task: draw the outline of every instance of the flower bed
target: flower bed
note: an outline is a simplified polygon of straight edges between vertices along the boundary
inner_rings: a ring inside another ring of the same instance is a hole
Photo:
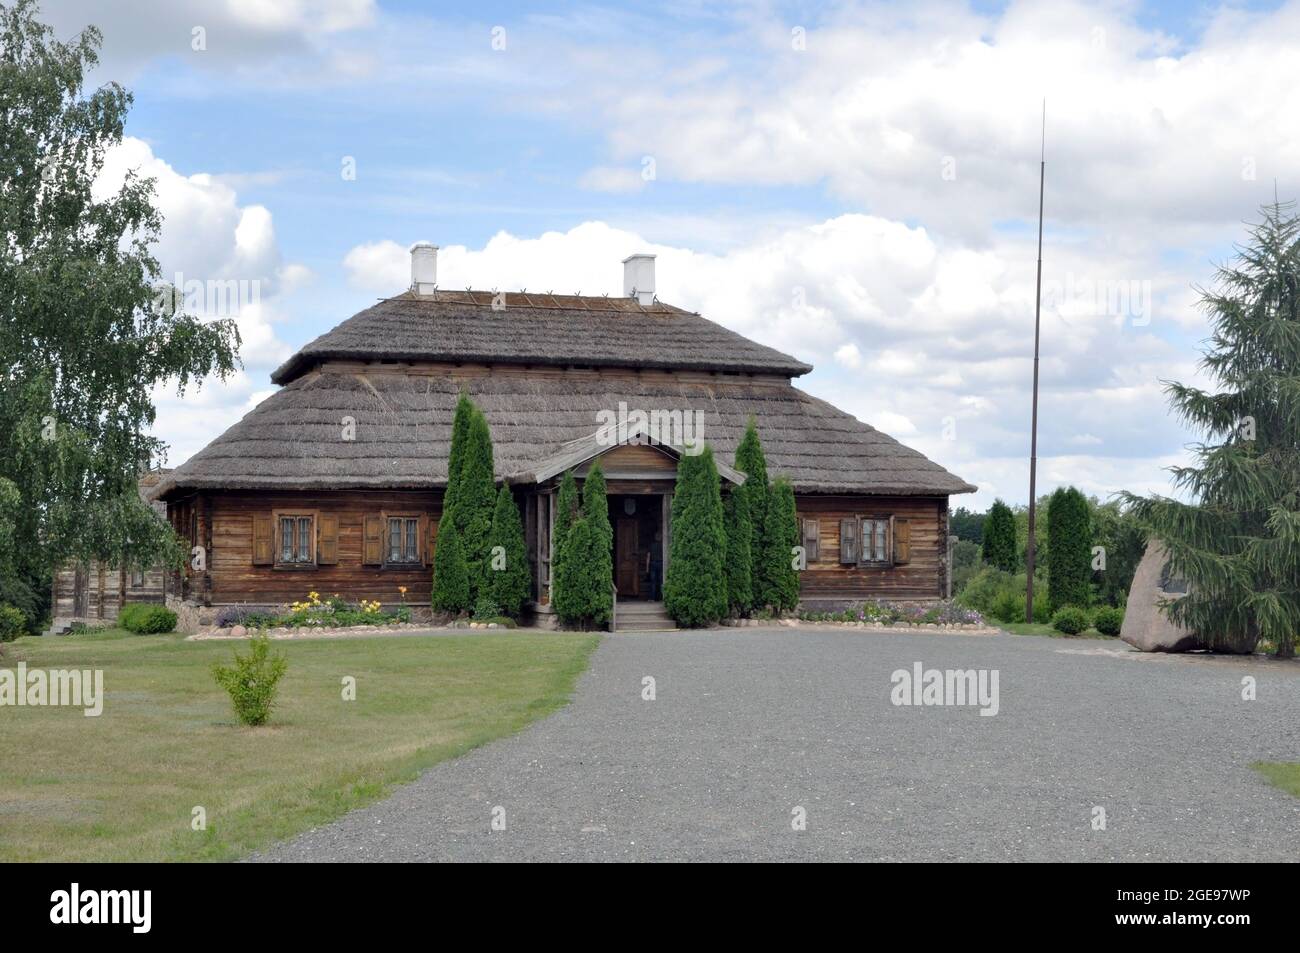
[[[985,620],[980,612],[947,601],[934,604],[898,603],[881,600],[875,600],[838,612],[828,612],[802,609],[797,614],[798,621],[809,622],[823,622],[876,624],[894,626],[974,627],[981,628],[985,626]]]
[[[328,599],[322,600],[319,593],[312,591],[305,600],[278,607],[235,606],[223,608],[218,614],[215,623],[217,629],[286,630],[341,629],[359,626],[392,626],[411,622],[411,610],[404,604],[392,612],[385,612],[379,602],[363,600],[349,602],[336,593]]]

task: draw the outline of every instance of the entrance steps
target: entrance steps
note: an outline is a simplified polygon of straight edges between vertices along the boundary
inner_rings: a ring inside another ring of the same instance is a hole
[[[619,632],[652,631],[675,631],[677,627],[675,621],[664,612],[663,602],[632,600],[624,601],[620,600],[617,605],[616,619],[614,629]]]

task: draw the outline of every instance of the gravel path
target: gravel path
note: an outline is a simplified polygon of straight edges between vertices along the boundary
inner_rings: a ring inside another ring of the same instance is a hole
[[[778,628],[606,636],[569,707],[517,735],[437,766],[389,798],[254,857],[270,861],[577,860],[1110,860],[1247,861],[1300,859],[1300,801],[1266,784],[1248,765],[1255,760],[1300,760],[1300,662],[1139,655],[1114,641]],[[928,668],[985,668],[999,671],[1000,712],[985,718],[973,707],[896,707],[889,702],[891,673],[920,661]],[[1258,700],[1241,701],[1241,679],[1256,677]],[[657,699],[642,700],[642,677],[654,676]],[[806,810],[807,830],[792,831],[792,809]],[[1090,829],[1096,805],[1106,811],[1106,830]],[[493,809],[504,810],[505,830],[492,830]]]

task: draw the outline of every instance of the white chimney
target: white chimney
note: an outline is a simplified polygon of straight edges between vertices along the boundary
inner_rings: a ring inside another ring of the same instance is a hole
[[[623,260],[624,268],[624,296],[635,297],[641,305],[648,306],[653,303],[655,292],[655,254],[635,254]]]
[[[422,241],[414,244],[410,249],[411,261],[411,290],[418,295],[433,295],[437,282],[437,256],[438,246]]]

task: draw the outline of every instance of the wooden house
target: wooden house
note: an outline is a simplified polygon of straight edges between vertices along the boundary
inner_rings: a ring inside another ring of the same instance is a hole
[[[176,584],[173,576],[161,567],[145,569],[128,569],[110,562],[91,559],[82,561],[72,560],[55,568],[52,581],[52,621],[50,631],[59,634],[68,631],[73,624],[102,625],[116,620],[121,607],[128,602],[151,602],[164,603]],[[158,487],[167,471],[153,471],[143,474],[139,481],[139,491],[146,500]],[[166,505],[155,501],[153,505],[160,518],[166,518]]]
[[[725,484],[744,479],[729,466],[748,419],[755,417],[771,473],[793,482],[807,560],[801,586],[805,602],[870,598],[935,599],[946,590],[948,497],[976,489],[916,451],[792,385],[811,366],[654,297],[654,257],[634,256],[625,262],[625,297],[598,297],[437,289],[435,247],[414,247],[412,288],[362,311],[306,345],[271,375],[280,389],[187,462],[167,474],[155,491],[177,532],[206,551],[206,569],[175,580],[184,596],[205,605],[284,603],[314,592],[427,606],[454,407],[462,390],[484,411],[491,427],[498,479],[511,486],[525,521],[535,609],[548,613],[551,580],[550,537],[558,481],[568,468],[582,474],[598,456],[608,484],[619,600],[656,600],[670,551],[668,512],[679,457],[705,441],[715,450]]]

